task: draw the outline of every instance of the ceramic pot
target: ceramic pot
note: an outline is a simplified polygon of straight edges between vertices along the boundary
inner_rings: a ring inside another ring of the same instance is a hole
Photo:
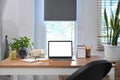
[[[115,46],[109,45],[105,45],[104,47],[104,51],[105,59],[112,60],[120,60],[120,46]]]

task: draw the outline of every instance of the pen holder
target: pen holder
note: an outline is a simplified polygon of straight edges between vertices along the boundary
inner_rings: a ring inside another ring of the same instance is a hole
[[[86,57],[90,57],[91,55],[91,48],[93,47],[89,46],[87,46],[85,47],[86,53]]]

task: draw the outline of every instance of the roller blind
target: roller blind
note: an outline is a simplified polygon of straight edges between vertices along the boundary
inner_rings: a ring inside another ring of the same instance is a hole
[[[104,13],[103,15],[104,11],[104,8],[108,9],[107,10],[108,16],[109,14],[109,20],[110,18],[112,10],[114,14],[115,13],[117,6],[117,4],[119,0],[97,0],[97,8],[98,16],[97,21],[98,19],[97,24],[97,28],[98,26],[97,31],[98,31],[97,36],[98,34],[97,39],[97,50],[99,51],[103,51],[104,50],[103,45],[107,43],[107,34],[106,27],[104,19]]]
[[[44,0],[44,20],[45,20],[58,21],[56,20],[61,21],[75,21],[76,19],[76,0]]]

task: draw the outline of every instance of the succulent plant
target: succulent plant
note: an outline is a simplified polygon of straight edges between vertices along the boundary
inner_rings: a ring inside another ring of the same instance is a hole
[[[118,2],[118,3],[117,7],[116,12],[114,15],[112,10],[112,12],[111,17],[109,22],[108,17],[106,9],[104,9],[104,17],[106,25],[107,33],[107,44],[117,46],[118,40],[120,33],[120,0]],[[110,29],[109,30],[109,28],[110,28]]]

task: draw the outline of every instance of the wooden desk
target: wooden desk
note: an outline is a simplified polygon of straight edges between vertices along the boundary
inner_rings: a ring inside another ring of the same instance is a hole
[[[14,75],[13,79],[11,80],[17,80],[17,75],[70,75],[74,72],[79,68],[92,61],[103,59],[98,56],[93,56],[89,58],[77,59],[72,60],[74,61],[68,61],[52,60],[42,60],[35,62],[31,63],[22,61],[21,59],[11,60],[9,58],[4,60],[0,62],[0,73],[1,71],[0,75]],[[114,73],[110,73],[110,75],[112,75],[111,79],[109,80],[114,80]],[[114,72],[114,68],[113,68],[111,72]]]
[[[79,68],[92,61],[98,60],[102,59],[101,58],[97,56],[93,56],[90,58],[80,59],[76,59],[73,61],[63,61],[47,60],[43,60],[36,62],[31,63],[22,61],[21,59],[14,60],[6,59],[0,62],[0,73],[1,71],[0,75],[69,75],[71,74]]]

